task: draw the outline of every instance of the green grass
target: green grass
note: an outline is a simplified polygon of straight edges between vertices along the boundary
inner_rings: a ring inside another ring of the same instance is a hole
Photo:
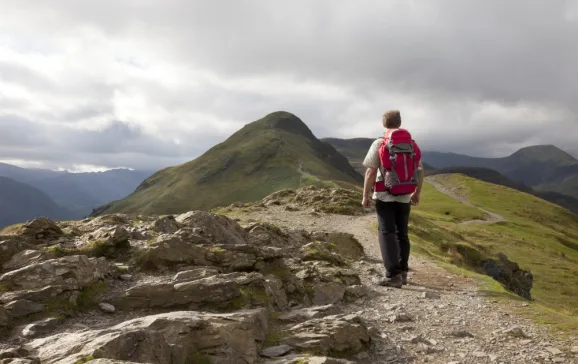
[[[224,142],[215,146],[193,161],[178,166],[167,168],[158,172],[143,182],[136,191],[125,199],[114,202],[107,208],[100,209],[99,214],[117,212],[153,214],[174,213],[198,209],[208,210],[216,207],[229,205],[235,202],[249,202],[259,200],[272,193],[285,188],[295,188],[310,184],[319,185],[336,184],[343,187],[360,186],[363,178],[351,167],[346,158],[340,155],[331,147],[308,134],[300,120],[288,113],[280,112],[271,114],[263,118],[247,125]],[[292,125],[298,130],[297,132],[289,130]]]
[[[434,260],[446,268],[477,277],[487,293],[508,300],[520,298],[504,290],[499,283],[484,275],[479,266],[480,262],[499,253],[504,253],[522,269],[529,269],[535,278],[531,293],[534,299],[529,308],[521,311],[536,320],[569,333],[578,333],[578,307],[575,303],[578,299],[578,220],[577,216],[558,206],[535,197],[506,187],[490,184],[461,175],[448,175],[442,182],[457,189],[474,205],[504,216],[508,221],[492,224],[459,224],[460,221],[480,218],[479,214],[457,200],[443,197],[428,183],[424,184],[421,204],[413,208],[410,220],[410,236],[414,252]]]

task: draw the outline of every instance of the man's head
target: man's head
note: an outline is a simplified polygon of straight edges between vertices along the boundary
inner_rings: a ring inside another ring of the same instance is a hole
[[[390,110],[385,113],[384,113],[382,118],[383,126],[388,129],[393,129],[402,127],[401,126],[401,118],[399,110]]]

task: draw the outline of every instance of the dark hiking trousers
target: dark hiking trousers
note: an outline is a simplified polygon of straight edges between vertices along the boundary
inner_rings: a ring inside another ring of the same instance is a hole
[[[384,202],[376,199],[376,208],[378,219],[378,231],[380,247],[387,277],[395,276],[403,271],[407,271],[410,251],[410,243],[408,235],[408,224],[411,207],[410,203]]]

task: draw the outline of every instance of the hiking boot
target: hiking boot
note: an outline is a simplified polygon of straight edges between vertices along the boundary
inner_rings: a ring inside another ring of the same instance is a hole
[[[376,283],[381,286],[389,287],[402,288],[403,283],[402,282],[402,277],[401,274],[399,274],[389,277],[386,277],[388,276],[378,279]]]
[[[402,271],[401,274],[401,280],[403,285],[407,285],[408,284],[407,282],[408,272],[406,271]]]

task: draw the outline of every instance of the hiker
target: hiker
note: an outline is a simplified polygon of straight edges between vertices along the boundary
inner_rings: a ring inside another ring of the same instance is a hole
[[[421,151],[406,129],[401,128],[401,118],[399,110],[390,110],[383,115],[382,122],[386,130],[383,137],[376,139],[372,144],[363,162],[366,169],[362,205],[366,208],[370,207],[370,195],[373,189],[372,198],[375,202],[378,221],[379,244],[385,268],[385,276],[377,281],[378,285],[400,288],[407,283],[408,263],[410,252],[410,243],[408,235],[408,223],[411,207],[419,203],[421,190],[423,182],[423,166],[421,160]]]

